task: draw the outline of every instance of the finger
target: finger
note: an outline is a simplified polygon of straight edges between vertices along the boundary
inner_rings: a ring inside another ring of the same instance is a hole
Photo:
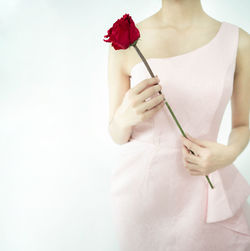
[[[157,111],[163,108],[165,104],[165,102],[163,101],[161,102],[160,102],[151,109],[144,112],[143,117],[144,115],[144,119],[146,119],[146,120],[154,115],[156,112]]]
[[[153,86],[151,86],[145,90],[140,93],[137,97],[139,102],[141,103],[142,102],[147,101],[148,98],[155,94],[156,96],[162,88],[161,85],[157,84]]]
[[[196,175],[202,175],[201,172],[198,171],[194,169],[191,169],[186,166],[185,165],[186,170],[191,174]]]
[[[198,145],[194,143],[188,139],[187,139],[184,137],[182,137],[183,144],[190,150],[191,150],[195,153],[196,157],[198,154],[202,149],[203,148]]]
[[[190,171],[189,173],[194,176],[201,176],[204,175],[198,172],[196,172]]]
[[[185,145],[182,146],[183,161],[184,165],[186,164],[184,163],[189,161],[189,151]]]
[[[201,168],[199,166],[189,162],[185,161],[185,164],[186,168],[190,169],[191,171],[191,169],[197,171],[201,171]]]
[[[199,161],[200,163],[200,158],[192,154],[191,153],[184,144],[182,148],[183,156],[184,160],[194,164],[197,165],[198,165]]]
[[[165,101],[164,103],[164,98],[163,94],[159,95],[158,95],[154,98],[149,101],[141,103],[138,107],[138,112],[142,113],[142,112],[151,110],[152,109],[156,107],[156,106],[161,104],[162,102],[164,105]]]
[[[185,163],[186,168],[190,170],[195,171],[202,173],[203,173],[204,169],[204,168],[198,165],[193,164],[188,162]]]
[[[131,91],[135,93],[136,94],[137,94],[141,93],[144,89],[148,87],[156,84],[159,83],[159,78],[155,77],[151,78],[149,78],[145,79],[138,84],[134,87],[133,87]]]

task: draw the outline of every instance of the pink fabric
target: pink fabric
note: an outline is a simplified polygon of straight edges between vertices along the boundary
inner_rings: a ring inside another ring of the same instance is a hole
[[[193,176],[183,167],[180,135],[182,135],[166,105],[150,119],[134,126],[131,141],[119,147],[119,164],[113,171],[111,179],[111,191],[114,221],[115,223],[121,251],[246,251],[250,251],[250,210],[247,199],[250,194],[250,186],[233,163],[208,175],[215,188],[211,189],[205,176]],[[159,76],[163,92],[184,131],[196,138],[216,141],[219,129],[225,109],[232,95],[234,74],[238,44],[239,27],[227,22],[222,22],[220,29],[214,38],[205,45],[190,52],[177,56],[165,58],[151,58],[147,60],[154,74]],[[131,69],[131,87],[150,76],[142,60]]]

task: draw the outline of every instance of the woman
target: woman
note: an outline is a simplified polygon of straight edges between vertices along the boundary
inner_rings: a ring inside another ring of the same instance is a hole
[[[119,167],[112,173],[111,188],[115,222],[121,251],[201,251],[250,251],[249,207],[246,202],[250,192],[250,186],[234,165],[234,161],[245,148],[249,140],[250,60],[250,37],[246,31],[228,22],[220,22],[207,15],[203,10],[199,0],[162,0],[162,7],[158,12],[136,25],[142,34],[137,45],[143,53],[153,71],[159,78],[150,78],[145,66],[134,49],[114,51],[110,46],[108,73],[110,104],[110,117],[109,132],[113,140],[118,144],[121,151]],[[217,143],[217,136],[224,111],[231,98],[232,128],[227,145]],[[164,103],[164,97],[168,101],[184,131],[189,134],[188,138],[183,137]],[[209,185],[205,175],[209,176],[214,188]]]

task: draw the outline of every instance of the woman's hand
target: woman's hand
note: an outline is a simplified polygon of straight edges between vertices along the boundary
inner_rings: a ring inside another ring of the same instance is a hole
[[[207,175],[221,168],[225,167],[230,164],[234,162],[234,157],[229,150],[229,147],[226,145],[211,141],[196,139],[190,136],[189,134],[185,133],[187,137],[181,136],[183,144],[182,150],[183,156],[183,165],[187,168],[191,175]],[[192,154],[189,150],[193,151],[195,155]]]
[[[121,124],[126,127],[136,125],[141,122],[145,121],[154,116],[156,112],[163,108],[165,102],[165,98],[163,94],[156,95],[163,88],[157,83],[161,80],[157,77],[147,78],[143,80],[135,86],[127,91],[123,99],[121,104],[116,113],[117,121],[121,121]]]

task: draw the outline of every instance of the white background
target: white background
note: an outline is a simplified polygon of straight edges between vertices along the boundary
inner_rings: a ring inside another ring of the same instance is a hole
[[[108,99],[107,68],[108,44],[102,40],[113,23],[125,13],[129,13],[136,23],[157,12],[161,6],[161,1],[131,0],[121,1],[39,0],[0,0],[0,7],[0,251],[7,251],[77,251],[81,250],[96,251],[118,251],[118,245],[111,218],[109,184],[111,172],[115,165],[115,151],[117,147],[108,134]],[[237,25],[246,31],[250,32],[250,21],[249,16],[250,2],[246,0],[220,0],[202,1],[203,9],[211,16],[220,21],[226,21]],[[250,153],[248,145],[234,163],[250,184]],[[231,127],[231,110],[228,104],[222,123],[219,136],[219,142],[226,144]]]

